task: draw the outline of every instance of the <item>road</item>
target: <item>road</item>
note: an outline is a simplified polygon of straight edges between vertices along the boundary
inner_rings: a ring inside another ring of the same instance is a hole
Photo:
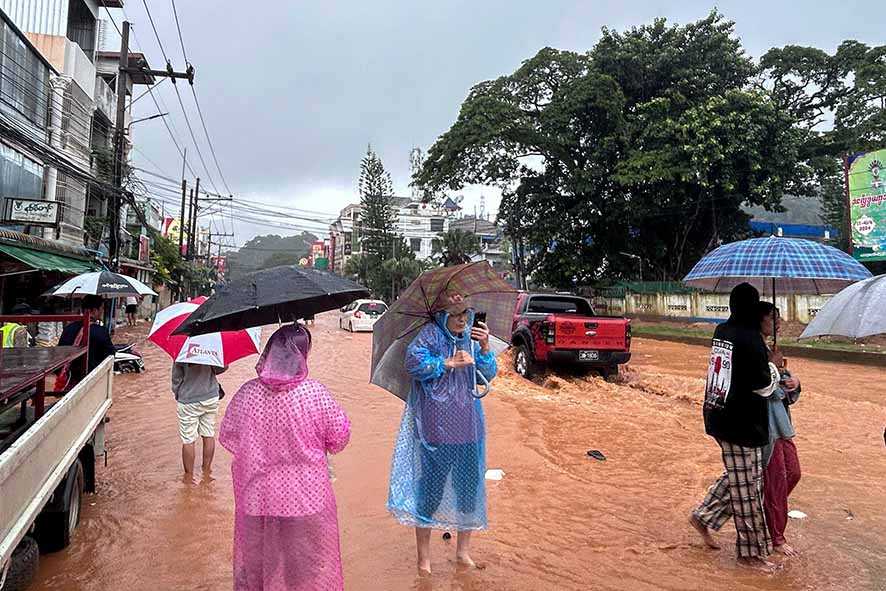
[[[390,455],[403,403],[367,383],[371,335],[339,332],[335,316],[319,316],[310,363],[312,375],[330,386],[353,420],[351,445],[334,460],[346,588],[354,590],[447,589],[472,590],[653,590],[886,589],[886,450],[882,436],[886,415],[886,389],[881,368],[791,359],[791,368],[803,381],[804,393],[794,412],[803,477],[791,501],[809,517],[789,524],[788,539],[804,553],[774,576],[764,576],[735,566],[731,523],[720,534],[724,550],[707,550],[687,524],[686,517],[721,469],[717,445],[703,434],[700,402],[707,351],[702,347],[635,339],[633,360],[616,385],[595,378],[549,377],[537,384],[524,381],[505,368],[486,401],[489,467],[504,469],[504,480],[488,483],[490,530],[476,537],[475,556],[486,568],[468,573],[456,572],[452,545],[434,536],[434,577],[422,580],[415,575],[413,532],[397,524],[385,511]],[[42,558],[35,590],[108,591],[230,589],[233,504],[229,455],[219,447],[213,476],[194,484],[181,479],[175,407],[169,388],[170,361],[157,348],[145,343],[147,374],[118,376],[111,415],[108,466],[100,470],[97,495],[86,497],[81,525],[69,550]],[[253,375],[254,358],[239,363],[221,378],[229,394]],[[588,449],[601,450],[608,458],[601,462],[587,456]]]

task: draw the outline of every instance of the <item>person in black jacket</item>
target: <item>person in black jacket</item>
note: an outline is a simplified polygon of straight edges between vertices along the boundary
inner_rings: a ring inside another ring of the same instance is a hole
[[[89,311],[91,322],[89,336],[88,359],[88,369],[90,373],[107,358],[115,356],[115,349],[107,328],[97,322],[103,317],[104,301],[100,296],[88,295],[83,298],[81,304],[84,311]],[[75,321],[65,327],[59,339],[59,346],[70,346],[75,344],[81,331],[82,321]],[[77,362],[71,365],[71,378],[75,383],[83,378],[81,366]]]
[[[781,355],[778,351],[768,351],[759,329],[758,305],[760,300],[758,291],[747,282],[735,287],[730,296],[730,319],[715,329],[709,363],[703,411],[706,433],[716,439],[721,448],[725,472],[709,490],[701,505],[693,511],[690,521],[709,547],[719,548],[710,531],[718,531],[729,518],[733,516],[737,535],[736,548],[739,563],[771,570],[776,567],[766,559],[772,552],[772,541],[767,527],[763,505],[763,447],[769,443],[768,398],[778,386]]]

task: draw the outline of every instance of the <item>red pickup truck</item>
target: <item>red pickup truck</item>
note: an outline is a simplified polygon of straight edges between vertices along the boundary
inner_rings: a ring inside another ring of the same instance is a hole
[[[597,370],[605,377],[618,373],[618,366],[630,360],[631,328],[629,319],[618,317],[597,317],[589,301],[581,297],[571,295],[523,293],[519,296],[513,323],[512,345],[515,349],[514,364],[516,372],[528,379],[545,365],[562,364]]]

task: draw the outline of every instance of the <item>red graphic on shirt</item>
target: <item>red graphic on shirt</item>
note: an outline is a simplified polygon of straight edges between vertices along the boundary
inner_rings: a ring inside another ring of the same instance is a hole
[[[718,339],[713,340],[705,393],[705,405],[722,408],[725,404],[731,384],[733,344],[727,341],[722,341]]]

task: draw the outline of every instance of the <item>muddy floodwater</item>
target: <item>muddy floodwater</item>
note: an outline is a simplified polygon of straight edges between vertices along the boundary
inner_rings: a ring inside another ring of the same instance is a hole
[[[886,418],[886,382],[884,369],[792,358],[790,368],[803,381],[803,395],[793,411],[803,477],[790,503],[809,517],[788,523],[787,539],[803,553],[773,576],[749,572],[735,565],[731,522],[719,535],[723,550],[707,550],[687,523],[687,515],[722,468],[716,443],[704,436],[700,408],[707,354],[706,348],[635,338],[634,358],[615,385],[596,378],[549,377],[532,384],[512,374],[505,358],[493,393],[486,398],[488,467],[503,469],[504,479],[488,483],[490,530],[475,536],[475,558],[486,568],[471,572],[456,572],[453,544],[433,536],[433,577],[422,580],[415,575],[413,531],[397,524],[384,510],[391,452],[403,405],[397,398],[367,384],[371,335],[339,332],[334,315],[318,317],[310,365],[313,376],[329,386],[352,418],[353,430],[350,446],[334,460],[346,589],[353,590],[599,590],[886,590],[886,449],[882,435]],[[231,589],[233,502],[229,454],[219,447],[212,476],[195,483],[182,482],[175,404],[169,389],[170,360],[155,347],[144,343],[148,373],[117,377],[110,418],[108,467],[100,467],[98,493],[85,498],[81,525],[69,550],[42,557],[35,590],[110,591]],[[254,357],[239,363],[220,379],[229,396],[253,374]],[[588,457],[588,450],[602,451],[605,462]]]

